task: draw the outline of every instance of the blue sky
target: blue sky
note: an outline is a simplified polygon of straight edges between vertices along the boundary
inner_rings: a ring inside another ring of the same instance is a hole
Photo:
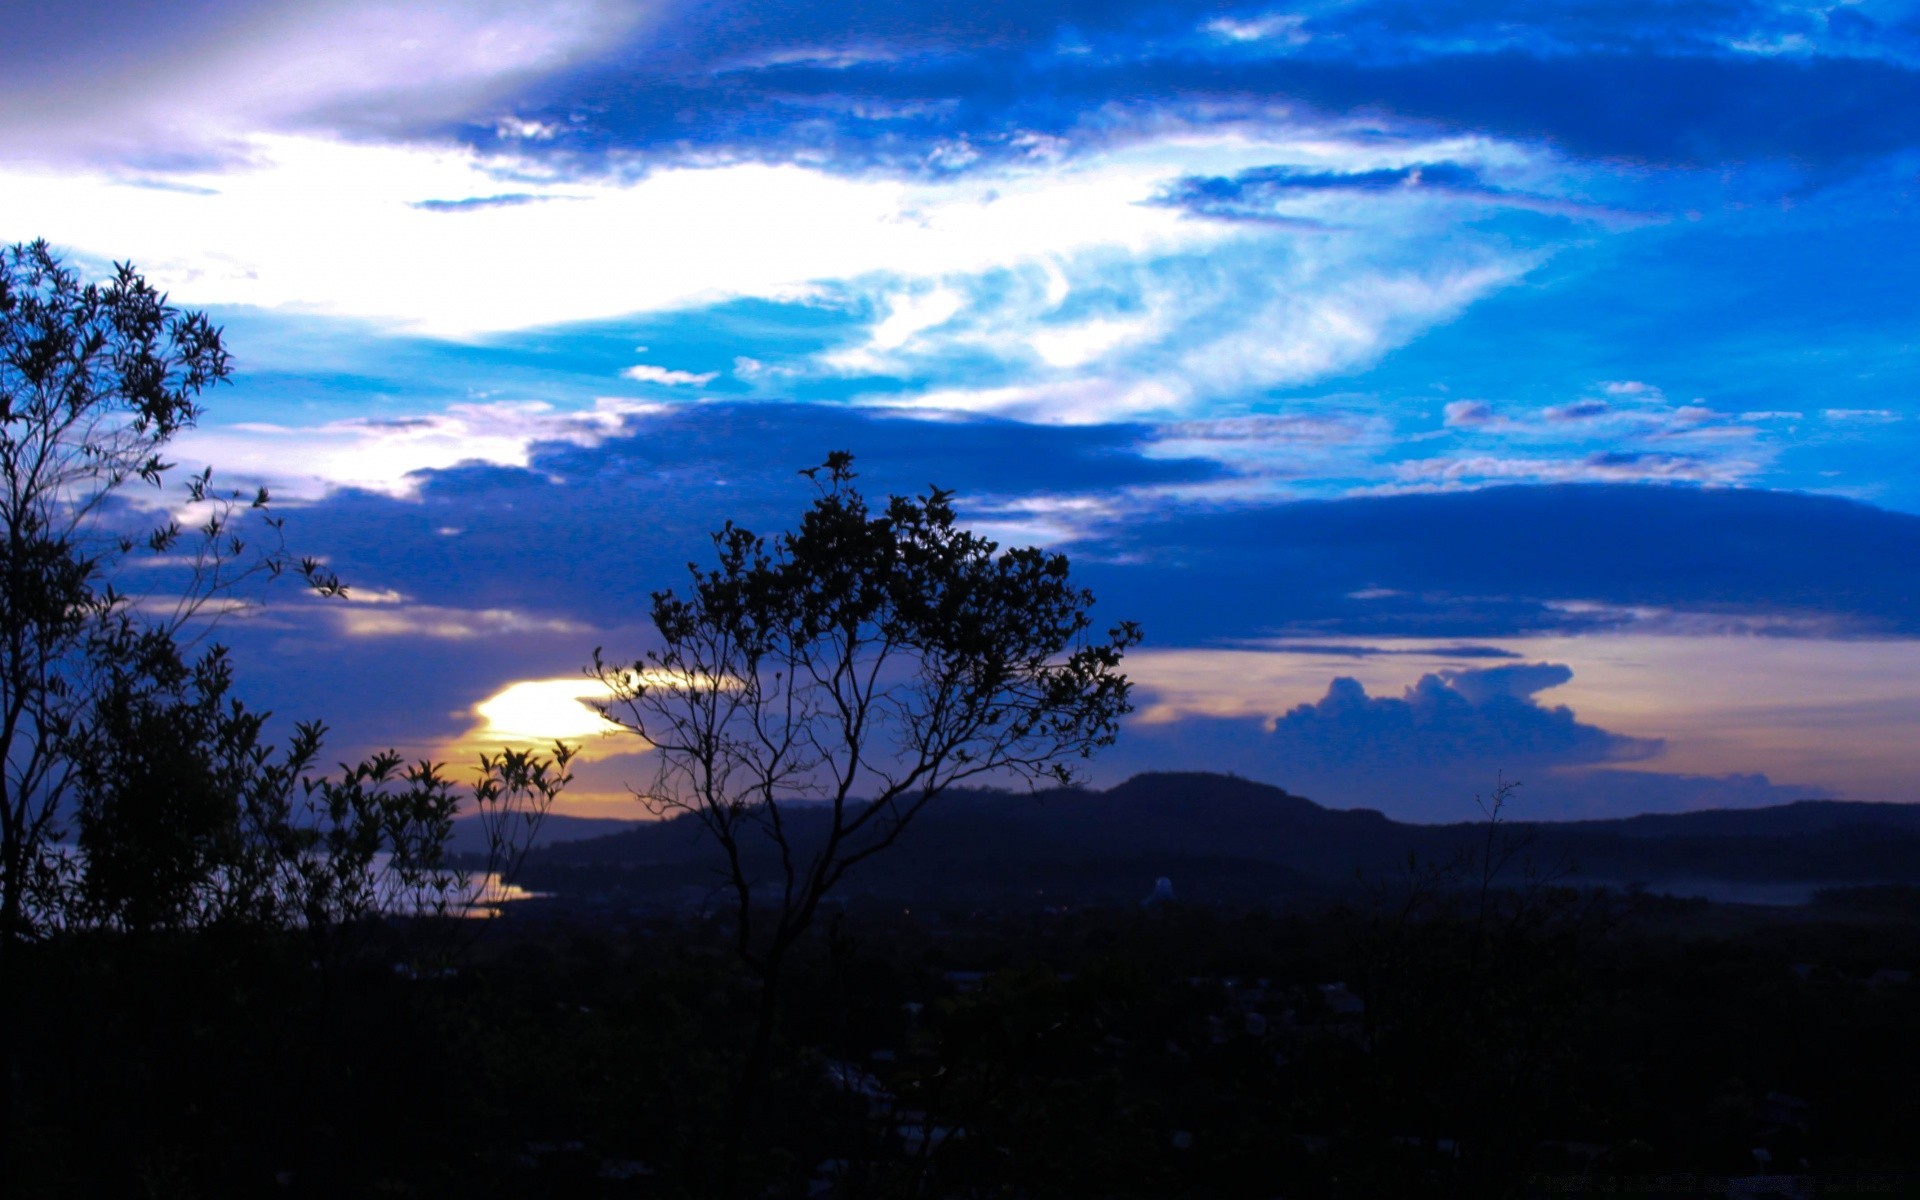
[[[847,447],[873,491],[957,488],[965,519],[1003,539],[1067,549],[1111,616],[1141,619],[1139,712],[1095,779],[1152,767],[1228,767],[1320,799],[1424,819],[1462,817],[1503,772],[1543,817],[1758,803],[1815,795],[1919,800],[1920,368],[1920,12],[1907,3],[1078,3],[645,4],[616,0],[151,4],[87,0],[19,14],[0,53],[0,239],[47,238],[80,264],[124,259],[224,324],[240,369],[179,455],[286,497],[293,539],[345,573],[357,599],[328,607],[283,594],[225,627],[253,695],[280,713],[332,721],[339,754],[380,744],[459,758],[498,740],[585,730],[580,669],[594,646],[643,646],[645,605],[726,517],[777,529],[805,502],[792,472]],[[598,742],[573,809],[627,816],[628,748]]]

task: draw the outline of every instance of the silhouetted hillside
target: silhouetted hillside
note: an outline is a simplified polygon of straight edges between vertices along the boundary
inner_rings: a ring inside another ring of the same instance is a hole
[[[1236,777],[1199,773],[1156,773],[1139,775],[1109,790],[1053,790],[1030,795],[990,791],[956,793],[928,809],[899,844],[855,869],[842,893],[981,902],[1042,896],[1078,901],[1138,899],[1160,875],[1171,878],[1181,898],[1251,902],[1293,899],[1404,873],[1410,854],[1435,863],[1484,839],[1483,824],[1417,825],[1395,822],[1373,810],[1332,810],[1273,786]],[[1511,823],[1508,836],[1532,838],[1526,854],[1542,868],[1574,867],[1570,882],[1704,880],[1823,883],[1920,881],[1920,809],[1896,805],[1806,801],[1768,809],[1714,811],[1602,821]],[[681,819],[545,848],[530,857],[525,878],[535,888],[572,896],[691,898],[716,884],[712,853],[694,823]],[[787,825],[803,844],[825,826],[821,813],[792,810]],[[779,868],[770,849],[748,842],[754,872],[770,882]]]
[[[533,845],[546,846],[585,839],[602,838],[630,829],[641,823],[638,819],[624,820],[605,818],[589,818],[550,814],[541,820]],[[487,849],[487,834],[480,821],[467,816],[455,822],[449,848],[456,854],[484,854]]]

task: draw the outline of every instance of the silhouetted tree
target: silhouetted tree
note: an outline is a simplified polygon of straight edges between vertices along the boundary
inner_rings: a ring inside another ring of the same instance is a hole
[[[693,566],[690,594],[655,592],[651,615],[662,645],[629,665],[610,664],[597,649],[590,672],[610,690],[604,714],[647,740],[654,752],[655,777],[636,792],[657,815],[680,815],[699,823],[722,851],[733,901],[736,953],[759,981],[759,1004],[728,1129],[727,1171],[735,1175],[742,1131],[767,1068],[783,964],[827,895],[856,865],[893,845],[921,811],[950,787],[966,782],[1071,781],[1075,763],[1111,741],[1130,703],[1120,658],[1140,635],[1130,622],[1090,637],[1092,595],[1070,583],[1068,558],[1034,548],[1009,549],[956,526],[950,492],[934,489],[920,498],[895,497],[875,512],[855,488],[851,454],[836,453],[806,474],[817,493],[796,529],[768,540],[730,523],[712,536],[719,562],[709,570]]]
[[[146,518],[127,495],[128,484],[160,485],[171,468],[161,452],[202,414],[197,398],[232,372],[222,334],[202,313],[178,310],[126,263],[104,283],[84,283],[43,242],[0,248],[0,700],[0,949],[53,923],[154,929],[240,920],[276,927],[335,928],[399,903],[447,904],[464,876],[446,867],[446,847],[460,792],[438,765],[380,753],[330,779],[311,776],[324,730],[301,724],[283,752],[263,738],[265,717],[231,697],[232,664],[218,645],[191,659],[188,650],[220,614],[244,600],[235,590],[250,577],[295,573],[321,595],[344,595],[340,580],[315,561],[289,555],[265,491],[221,491],[206,470],[187,479],[181,517]],[[549,755],[514,750],[482,758],[470,795],[489,832],[495,866],[516,858],[566,779],[567,748]],[[119,589],[120,567],[143,554],[169,590],[135,596]],[[61,838],[78,831],[78,856],[61,850]]]
[[[219,332],[202,313],[177,310],[129,265],[121,263],[105,283],[83,283],[43,242],[0,248],[0,594],[0,946],[30,934],[38,921],[32,901],[62,881],[66,860],[55,852],[77,768],[74,747],[88,739],[103,699],[124,695],[133,670],[174,657],[170,643],[191,620],[226,602],[243,579],[295,569],[320,592],[340,593],[339,581],[311,560],[296,561],[285,551],[264,490],[244,493],[213,488],[210,471],[190,478],[185,499],[191,528],[169,517],[143,532],[123,490],[134,482],[158,486],[172,466],[160,456],[169,441],[199,417],[198,395],[230,376],[230,359]],[[180,573],[168,596],[134,598],[116,589],[117,567],[143,550]]]
[[[449,859],[448,845],[463,793],[442,765],[424,760],[409,765],[391,749],[341,769],[338,778],[313,775],[325,730],[317,722],[298,725],[284,752],[262,737],[266,717],[229,696],[233,671],[225,651],[217,646],[189,665],[171,639],[147,629],[113,651],[109,690],[96,701],[92,723],[74,745],[79,874],[60,908],[65,922],[138,930],[240,925],[266,929],[302,928],[320,942],[363,920],[397,911],[436,916],[487,899]],[[482,878],[510,877],[553,801],[569,781],[570,747],[556,742],[550,754],[510,748],[481,757],[464,802],[485,829],[488,859]]]

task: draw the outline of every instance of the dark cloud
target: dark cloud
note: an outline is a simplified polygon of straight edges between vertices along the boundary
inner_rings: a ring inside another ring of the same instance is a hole
[[[1084,144],[1184,121],[1264,119],[1276,112],[1366,116],[1551,143],[1579,156],[1687,166],[1783,158],[1818,165],[1850,164],[1920,142],[1920,44],[1905,24],[1883,27],[1851,9],[1826,14],[1755,3],[1522,4],[1505,1],[1348,3],[1278,18],[1267,8],[1136,0],[940,0],[910,6],[877,0],[831,6],[724,0],[649,13],[622,42],[583,48],[545,76],[513,80],[514,92],[410,97],[411,80],[283,118],[376,137],[453,135],[597,169],[607,151],[638,151],[651,160],[729,158],[821,161],[843,169],[945,170],[1032,152],[1034,136],[1067,135]],[[24,113],[51,90],[73,102],[93,95],[73,81],[114,77],[163,108],[171,94],[153,80],[193,77],[197,62],[216,68],[300,9],[278,2],[82,0],[16,7],[0,46],[0,85]],[[203,164],[218,147],[183,147],[177,165]],[[148,146],[160,170],[171,151]]]
[[[1197,459],[1146,458],[1136,448],[1148,435],[1142,426],[1040,427],[995,420],[929,421],[842,408],[778,404],[714,404],[672,408],[630,419],[623,433],[588,447],[554,442],[536,447],[526,468],[476,464],[417,473],[417,499],[345,490],[298,513],[302,542],[326,553],[350,581],[397,590],[428,603],[562,613],[597,622],[615,622],[641,612],[651,590],[681,581],[685,562],[707,553],[706,534],[729,520],[770,533],[788,527],[810,495],[796,472],[836,450],[851,450],[869,495],[920,493],[935,485],[955,490],[975,513],[998,497],[1019,498],[1215,480],[1225,473],[1217,464]]]
[[[1643,52],[1546,59],[1518,53],[1486,55],[1462,54],[1377,67],[1347,62],[1290,64],[1287,93],[1331,111],[1374,110],[1455,129],[1471,129],[1558,146],[1577,155],[1659,165],[1699,166],[1776,158],[1828,166],[1860,161],[1920,143],[1920,73],[1897,64],[1847,58],[1673,56]]]
[[[13,85],[64,74],[83,61],[97,70],[110,67],[132,70],[183,50],[202,49],[211,38],[240,31],[249,17],[291,6],[242,0],[65,0],[57,4],[9,5],[6,15],[6,37],[0,40],[0,62]]]
[[[1782,492],[1673,486],[1583,484],[1499,487],[1467,492],[1300,502],[1148,515],[1087,545],[1086,574],[1101,595],[1121,596],[1160,644],[1197,644],[1213,639],[1306,633],[1478,638],[1611,627],[1628,620],[1627,609],[1715,615],[1734,628],[1779,632],[1920,635],[1920,518],[1837,498]]]
[[[1610,414],[1613,410],[1607,402],[1599,400],[1585,400],[1566,405],[1549,407],[1543,414],[1547,420],[1555,422],[1574,422],[1592,419]]]
[[[417,499],[344,491],[297,514],[302,546],[328,555],[350,580],[442,604],[534,610],[599,623],[635,613],[652,589],[679,581],[686,562],[705,553],[705,534],[729,518],[765,532],[785,528],[807,500],[796,471],[836,449],[852,450],[871,494],[916,493],[935,485],[956,490],[966,520],[1014,521],[1065,496],[1098,496],[1120,508],[1090,521],[1066,546],[1111,616],[1141,620],[1155,646],[1199,645],[1294,636],[1492,638],[1524,633],[1593,631],[1672,616],[1746,632],[1920,635],[1920,518],[1837,498],[1758,490],[1603,484],[1499,487],[1467,492],[1227,505],[1126,500],[1167,486],[1231,482],[1225,468],[1204,459],[1149,456],[1156,434],[1149,426],[1044,427],[997,420],[928,421],[841,407],[731,403],[677,407],[632,419],[623,433],[594,445],[540,444],[525,468],[473,464],[417,474]]]
[[[1753,4],[1632,5],[1615,14],[1596,6],[1348,5],[1300,21],[1297,38],[1250,36],[1241,41],[1208,31],[1236,18],[1211,6],[981,3],[906,7],[722,5],[683,11],[630,52],[549,78],[521,95],[514,114],[558,131],[551,140],[516,146],[565,158],[624,148],[666,158],[682,155],[821,160],[846,168],[942,170],[1031,152],[1033,135],[1065,135],[1096,143],[1175,120],[1257,120],[1277,110],[1388,118],[1549,143],[1587,157],[1690,167],[1779,158],[1820,165],[1848,164],[1920,143],[1920,74],[1890,56],[1855,57],[1863,32],[1852,26],[1831,46],[1850,55],[1750,53],[1732,47],[1790,37],[1825,48],[1826,25]],[[1397,181],[1378,178],[1292,182],[1292,186],[1385,187]],[[508,135],[488,119],[463,131],[484,145]],[[1256,31],[1267,14],[1249,10],[1238,19]],[[1476,187],[1465,175],[1438,186]]]
[[[1370,193],[1405,190],[1501,198],[1506,192],[1484,184],[1475,168],[1449,162],[1438,162],[1360,172],[1309,172],[1286,167],[1260,167],[1228,176],[1190,176],[1175,183],[1158,198],[1160,203],[1200,215],[1235,220],[1271,220],[1273,206],[1291,194],[1335,192]]]

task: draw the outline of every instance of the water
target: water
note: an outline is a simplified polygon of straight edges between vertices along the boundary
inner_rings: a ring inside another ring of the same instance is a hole
[[[366,898],[369,917],[443,915],[469,919],[490,919],[502,915],[506,905],[541,896],[503,878],[498,871],[449,871],[438,873],[445,886],[429,884],[409,889],[392,871],[390,854],[375,855],[368,873],[373,885]],[[54,869],[65,879],[68,887],[77,884],[84,862],[79,846],[57,844],[51,847],[58,861]],[[40,927],[63,928],[70,924],[66,913],[42,911],[28,914]],[[206,884],[206,908],[213,907],[225,878],[216,871]]]

